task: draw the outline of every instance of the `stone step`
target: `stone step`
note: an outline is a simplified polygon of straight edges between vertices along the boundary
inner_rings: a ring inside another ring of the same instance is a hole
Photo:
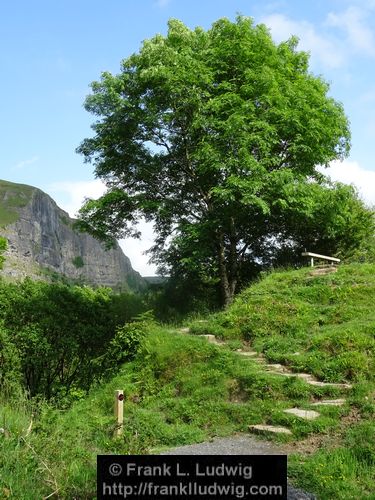
[[[294,377],[299,378],[305,380],[308,384],[310,380],[311,381],[315,380],[311,374],[303,373],[293,372],[284,370],[286,371],[276,370],[268,370],[268,373],[287,377]]]
[[[240,349],[239,349],[236,351],[238,355],[249,357],[258,356],[258,353],[255,351],[244,351]]]
[[[319,417],[320,413],[313,410],[307,410],[296,408],[292,408],[290,409],[283,410],[284,414],[285,413],[291,414],[303,419],[308,420],[313,420]]]
[[[211,334],[201,334],[203,335],[199,335],[199,337],[204,338],[210,343],[218,345],[225,345],[225,342],[222,341],[217,339],[215,335]]]
[[[272,364],[274,363],[270,364],[266,364],[265,367],[270,371],[272,371],[284,373],[292,373],[287,367],[281,364],[276,363]]]
[[[345,404],[346,400],[344,399],[336,399],[334,400],[323,400],[315,402],[310,405],[314,406],[341,406]]]
[[[331,267],[327,267],[319,268],[315,269],[309,273],[312,276],[318,276],[337,272],[337,268],[333,266]]]
[[[203,335],[199,335],[199,337],[204,338],[211,342],[216,340],[216,339],[215,335],[211,334],[201,334]]]
[[[315,380],[313,376],[312,375],[308,373],[299,372],[293,373],[292,371],[293,376],[294,376],[303,380],[307,381],[311,380]]]
[[[250,425],[249,428],[250,431],[256,433],[260,434],[264,433],[265,434],[269,433],[276,434],[281,434],[292,435],[292,433],[289,428],[278,426],[258,424],[257,424],[255,425]]]
[[[341,389],[351,389],[352,387],[352,385],[347,383],[337,383],[325,382],[313,380],[306,380],[306,384],[307,383],[314,386],[321,387],[333,387]]]
[[[266,360],[265,359],[263,356],[259,356],[257,357],[253,357],[251,358],[252,360],[257,362],[258,363],[264,364]]]
[[[304,379],[307,384],[319,387],[330,387],[342,389],[351,389],[352,385],[348,383],[342,383],[324,382],[316,380],[311,374],[286,371],[276,370],[268,370],[268,373],[288,377],[294,377]]]

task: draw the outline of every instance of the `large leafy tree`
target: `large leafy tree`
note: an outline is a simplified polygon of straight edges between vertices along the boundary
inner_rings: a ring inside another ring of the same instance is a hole
[[[223,304],[228,304],[233,298],[241,271],[250,262],[259,262],[281,234],[281,241],[288,241],[297,230],[288,221],[296,221],[303,211],[301,207],[310,196],[310,187],[323,181],[315,167],[348,155],[350,137],[348,123],[341,105],[328,95],[328,83],[308,72],[308,54],[296,50],[296,38],[277,45],[264,25],[254,25],[250,19],[239,16],[234,23],[225,19],[218,20],[207,32],[200,28],[191,30],[177,20],[170,20],[167,36],[158,35],[144,42],[139,52],[124,60],[120,74],[103,73],[100,81],[92,83],[92,94],[86,98],[85,108],[98,117],[93,126],[94,136],[84,140],[78,149],[95,167],[96,175],[105,181],[108,190],[98,201],[88,200],[81,210],[81,227],[100,238],[130,236],[139,236],[136,225],[141,217],[153,222],[157,237],[153,252],[153,260],[170,267],[184,265],[207,279],[215,278],[220,284]]]

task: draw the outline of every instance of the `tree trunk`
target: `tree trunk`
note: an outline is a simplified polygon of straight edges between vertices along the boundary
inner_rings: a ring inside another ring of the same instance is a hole
[[[233,300],[236,290],[237,283],[238,277],[238,265],[237,244],[237,240],[235,228],[234,218],[231,216],[230,223],[230,234],[229,239],[230,243],[229,262],[228,264],[229,268],[229,276],[228,281],[229,281],[232,300]]]
[[[236,288],[237,279],[235,273],[233,274],[232,272],[228,273],[228,268],[225,255],[225,249],[223,233],[219,235],[218,250],[218,263],[219,269],[220,285],[222,300],[222,306],[225,308],[229,306],[233,301],[234,295]],[[233,262],[230,262],[230,267],[232,267]],[[231,271],[235,271],[235,265],[233,270],[232,268]]]

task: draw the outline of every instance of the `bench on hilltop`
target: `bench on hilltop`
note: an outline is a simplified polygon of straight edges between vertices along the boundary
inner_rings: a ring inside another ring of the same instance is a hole
[[[311,267],[314,267],[314,258],[319,260],[323,260],[329,262],[331,266],[335,266],[334,265],[339,263],[340,259],[328,256],[326,256],[310,252],[304,252],[300,255],[310,258],[310,263]]]

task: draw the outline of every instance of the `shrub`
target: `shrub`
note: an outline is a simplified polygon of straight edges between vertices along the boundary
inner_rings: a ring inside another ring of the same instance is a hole
[[[84,266],[84,262],[82,257],[80,256],[76,256],[72,261],[73,265],[77,268],[82,268]]]
[[[120,327],[140,310],[139,299],[131,301],[131,305],[123,311],[113,314],[120,304],[126,304],[126,295],[119,301],[110,289],[102,288],[94,290],[86,286],[71,286],[63,284],[49,284],[27,280],[21,283],[9,284],[0,281],[0,320],[3,324],[0,340],[0,364],[11,367],[10,356],[16,357],[18,361],[13,365],[18,367],[20,378],[31,396],[41,395],[49,398],[64,398],[72,390],[88,390],[94,381],[101,378],[108,367],[103,361],[104,357],[111,360],[113,366],[128,359],[134,354],[140,338],[141,318],[136,326]],[[1,365],[3,378],[11,376]]]

